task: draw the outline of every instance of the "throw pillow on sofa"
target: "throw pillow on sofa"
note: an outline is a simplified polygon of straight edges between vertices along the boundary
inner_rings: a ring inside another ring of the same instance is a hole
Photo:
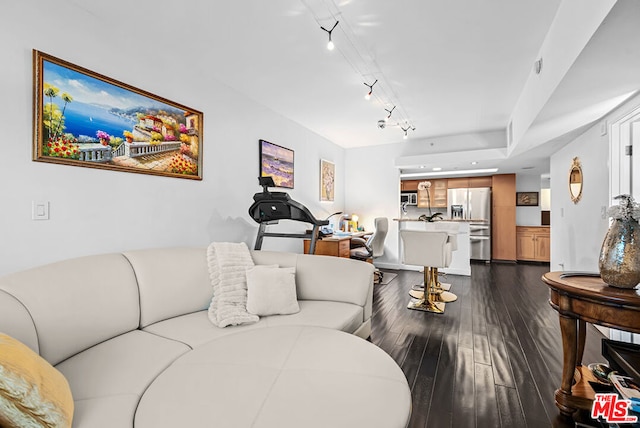
[[[69,384],[64,376],[50,364],[27,346],[15,339],[5,334],[0,333],[0,427],[29,427],[66,428],[71,427],[73,414],[74,404]]]
[[[262,266],[247,267],[247,312],[260,316],[277,315],[285,315],[299,312],[300,308],[297,299],[294,267],[286,268],[280,268],[276,266]]]

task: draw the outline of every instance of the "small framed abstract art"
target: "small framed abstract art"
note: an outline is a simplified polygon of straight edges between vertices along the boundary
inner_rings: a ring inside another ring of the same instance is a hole
[[[539,192],[516,192],[516,206],[539,206]]]
[[[327,160],[321,159],[320,166],[320,201],[334,201],[335,193],[335,164]]]
[[[276,187],[294,189],[294,151],[290,149],[271,143],[265,140],[259,140],[260,158],[260,176],[263,177],[269,176],[273,178]]]

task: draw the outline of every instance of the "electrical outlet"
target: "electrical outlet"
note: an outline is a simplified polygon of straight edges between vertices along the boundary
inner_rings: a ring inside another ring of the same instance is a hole
[[[32,201],[32,220],[49,220],[49,201]]]

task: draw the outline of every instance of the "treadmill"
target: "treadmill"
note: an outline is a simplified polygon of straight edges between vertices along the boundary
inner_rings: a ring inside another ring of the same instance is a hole
[[[254,202],[250,207],[248,211],[250,216],[259,224],[258,232],[254,248],[256,250],[261,250],[263,237],[294,238],[310,239],[310,243],[309,254],[314,254],[320,227],[325,226],[329,224],[329,220],[322,220],[316,219],[310,211],[302,204],[290,198],[288,194],[284,192],[270,192],[267,187],[276,187],[272,177],[258,177],[259,183],[263,188],[262,192],[254,194],[253,198]],[[305,233],[286,233],[266,232],[266,226],[278,224],[280,220],[291,220],[312,224],[312,231]]]

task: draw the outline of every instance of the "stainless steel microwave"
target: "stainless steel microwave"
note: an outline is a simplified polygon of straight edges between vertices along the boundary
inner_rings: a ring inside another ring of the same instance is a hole
[[[409,205],[417,205],[417,193],[401,193],[401,204],[407,203],[405,204]]]

